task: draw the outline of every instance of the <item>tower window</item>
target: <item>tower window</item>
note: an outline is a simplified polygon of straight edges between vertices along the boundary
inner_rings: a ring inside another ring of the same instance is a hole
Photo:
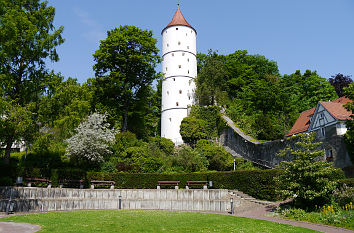
[[[175,81],[175,78],[173,78],[173,81]]]
[[[185,56],[185,53],[182,53],[182,56]]]
[[[189,71],[188,69],[188,73],[189,75]]]
[[[179,94],[182,94],[182,90],[179,90]]]
[[[170,123],[172,119],[170,117],[169,119]]]
[[[180,103],[176,102],[176,106],[179,106],[179,104]]]
[[[181,42],[179,40],[178,45],[181,45]]]
[[[188,36],[187,32],[186,35],[187,36]]]
[[[169,91],[167,91],[168,96],[169,95]]]
[[[166,68],[166,72],[168,70],[167,66]]]
[[[187,49],[189,49],[189,46],[187,46]]]
[[[181,65],[179,65],[179,68],[181,68]]]
[[[167,42],[167,47],[169,47],[169,44]]]
[[[178,30],[178,28],[175,29]]]
[[[189,58],[187,60],[189,63]]]
[[[191,98],[189,95],[188,99],[190,100]]]
[[[172,56],[174,56],[174,53],[172,53]]]

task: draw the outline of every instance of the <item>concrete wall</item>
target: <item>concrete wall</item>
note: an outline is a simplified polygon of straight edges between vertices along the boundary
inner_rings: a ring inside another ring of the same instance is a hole
[[[6,208],[11,192],[15,203],[15,212],[23,212],[32,211],[32,212],[94,209],[119,209],[119,196],[122,196],[122,209],[127,210],[147,209],[166,210],[201,211],[222,212],[226,212],[230,210],[230,198],[228,190],[200,190],[195,189],[186,190],[182,189],[178,190],[170,189],[131,189],[127,190],[117,189],[112,190],[106,189],[99,189],[97,190],[87,189],[33,188],[25,187],[0,187],[0,212],[5,212]],[[242,205],[242,202],[236,202],[238,206]]]

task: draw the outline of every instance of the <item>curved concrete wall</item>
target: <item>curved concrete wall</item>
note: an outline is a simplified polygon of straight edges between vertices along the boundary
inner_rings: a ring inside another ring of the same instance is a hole
[[[186,190],[182,189],[178,190],[170,189],[131,189],[127,190],[117,189],[112,190],[102,189],[80,189],[40,188],[18,187],[0,187],[0,212],[5,212],[9,197],[12,191],[13,201],[15,204],[15,212],[29,212],[76,210],[95,209],[119,209],[119,196],[121,196],[121,201],[122,209],[127,210],[147,209],[164,210],[199,211],[226,212],[230,209],[230,202],[228,190],[199,190],[195,189]]]

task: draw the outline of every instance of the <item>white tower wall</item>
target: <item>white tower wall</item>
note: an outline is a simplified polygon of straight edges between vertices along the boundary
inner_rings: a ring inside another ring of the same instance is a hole
[[[177,145],[181,145],[183,141],[179,132],[181,122],[188,114],[188,107],[194,104],[194,97],[195,85],[194,80],[197,75],[196,44],[196,32],[192,27],[177,25],[166,28],[162,33],[162,50],[163,58],[162,67],[164,75],[164,80],[162,83],[162,103],[161,126],[161,136],[172,140]]]

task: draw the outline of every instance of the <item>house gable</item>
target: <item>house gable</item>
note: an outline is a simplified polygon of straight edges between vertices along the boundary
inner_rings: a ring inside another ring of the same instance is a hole
[[[314,131],[319,129],[336,123],[337,121],[337,120],[320,102],[317,106],[315,111],[314,114],[311,119],[311,123],[309,128],[308,131]]]

